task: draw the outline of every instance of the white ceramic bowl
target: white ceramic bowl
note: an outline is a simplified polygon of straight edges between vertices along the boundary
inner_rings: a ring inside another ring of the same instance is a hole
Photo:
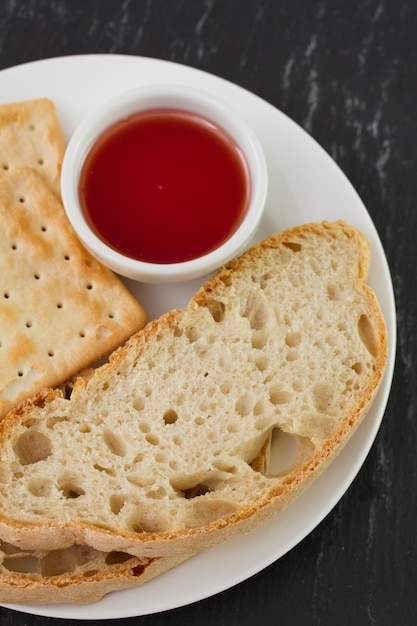
[[[208,93],[183,85],[149,85],[131,89],[112,98],[91,114],[80,125],[71,138],[64,159],[62,171],[62,197],[67,216],[84,246],[102,263],[120,275],[147,283],[164,283],[184,281],[207,275],[243,252],[250,242],[259,224],[265,205],[268,182],[266,161],[258,139],[247,122],[224,102]],[[79,178],[85,158],[100,135],[115,122],[137,112],[160,108],[172,108],[188,111],[209,119],[231,136],[239,147],[246,161],[250,182],[250,196],[246,214],[235,232],[222,244],[213,251],[194,259],[176,263],[152,263],[135,260],[117,251],[105,243],[90,226],[81,207],[79,195]]]

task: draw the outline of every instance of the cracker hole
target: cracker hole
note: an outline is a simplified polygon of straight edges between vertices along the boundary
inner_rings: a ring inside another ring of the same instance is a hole
[[[48,352],[48,356],[51,357],[55,356],[54,355],[54,351],[50,350]]]
[[[6,164],[4,164],[2,168],[4,171],[8,171],[9,170],[9,166]]]
[[[40,158],[38,160],[38,164],[40,165],[44,165],[44,159]]]
[[[4,292],[4,293],[3,295],[5,299],[9,299],[10,295],[9,292]]]
[[[38,280],[40,279],[40,275],[37,273],[35,273],[33,277],[36,279],[34,280]]]
[[[22,195],[20,198],[19,196],[19,202],[23,204],[24,202],[25,204],[25,199]]]
[[[25,325],[26,325],[27,328],[31,328],[32,326],[32,322],[28,321],[27,321]]]

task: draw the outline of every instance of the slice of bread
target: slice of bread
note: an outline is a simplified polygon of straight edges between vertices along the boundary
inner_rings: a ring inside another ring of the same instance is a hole
[[[0,241],[1,286],[0,293],[0,418],[19,402],[47,386],[57,386],[84,368],[112,351],[145,324],[145,312],[116,276],[96,261],[82,246],[71,227],[60,202],[37,172],[30,168],[16,168],[0,180],[0,218],[2,231]]]
[[[60,177],[65,148],[65,144],[55,105],[49,100],[44,98],[0,105],[0,179],[4,178],[20,167],[30,167],[36,170],[56,196],[60,199]]]
[[[33,605],[62,603],[83,604],[95,602],[111,592],[137,587],[177,565],[188,557],[178,556],[152,559],[135,557],[129,554],[117,552],[103,553],[86,546],[74,545],[66,549],[53,551],[22,551],[9,544],[0,544],[0,603],[29,604]]]
[[[357,229],[342,222],[307,224],[274,235],[223,268],[202,287],[185,311],[173,311],[146,326],[89,378],[78,380],[68,401],[58,391],[46,390],[12,410],[0,424],[0,538],[22,549],[56,550],[78,543],[104,551],[122,551],[141,557],[184,555],[204,549],[237,533],[251,530],[290,503],[323,470],[351,436],[366,413],[381,382],[387,358],[387,332],[377,298],[365,283],[370,259],[369,243]],[[291,436],[299,448],[289,466],[271,474],[250,465],[273,432]]]
[[[15,546],[0,541],[0,603],[29,604],[33,605],[62,603],[83,604],[95,602],[108,593],[137,587],[175,566],[194,555],[183,555],[153,559],[136,557],[122,552],[100,552],[87,546],[74,545],[67,548],[50,551],[42,550],[21,550]],[[271,443],[269,437],[251,466],[258,471],[263,471],[267,466]]]

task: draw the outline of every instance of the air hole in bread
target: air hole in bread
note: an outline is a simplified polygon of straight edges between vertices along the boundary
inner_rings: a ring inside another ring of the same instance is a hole
[[[7,542],[0,541],[0,552],[4,555],[18,555],[22,553],[22,550],[14,545]]]
[[[151,433],[150,432],[147,436],[146,434],[146,440],[149,444],[157,446],[158,444],[159,446],[159,438],[155,435]]]
[[[209,486],[203,483],[197,483],[197,484],[187,489],[182,490],[182,494],[184,498],[188,500],[205,495],[213,490],[209,488]]]
[[[334,389],[333,386],[326,383],[318,383],[313,387],[312,392],[312,400],[314,405],[318,412],[323,413],[328,415],[332,415],[337,409],[337,393]]]
[[[378,342],[376,334],[373,326],[368,316],[364,314],[359,318],[358,325],[358,329],[360,338],[365,347],[371,355],[371,356],[376,357],[378,353]]]
[[[139,564],[131,568],[131,574],[136,577],[142,575],[145,569],[145,565]]]
[[[269,336],[269,333],[266,331],[254,331],[252,334],[251,340],[251,344],[254,349],[262,350],[267,344]]]
[[[81,496],[86,494],[84,490],[76,481],[72,480],[67,480],[65,478],[59,481],[59,488],[65,498],[70,499],[76,499]]]
[[[128,523],[128,528],[134,532],[138,533],[155,532],[161,532],[167,529],[168,523],[164,513],[160,510],[151,510],[141,505],[138,505],[136,511],[132,514]]]
[[[299,442],[296,436],[286,432],[277,427],[272,430],[270,442],[270,449],[265,474],[269,476],[277,476],[293,465],[299,448]]]
[[[23,556],[16,556],[5,558],[2,562],[2,566],[6,569],[11,572],[22,573],[37,573],[39,569],[39,561],[36,557],[32,556],[25,555]]]
[[[167,494],[166,489],[162,486],[155,490],[151,490],[146,493],[146,497],[152,499],[156,500],[165,498]]]
[[[193,343],[199,339],[200,335],[199,331],[194,327],[190,327],[186,329],[186,336],[189,342]]]
[[[243,417],[247,415],[252,411],[254,404],[254,400],[252,395],[248,392],[243,392],[237,400],[235,404],[235,410],[239,415]]]
[[[269,311],[267,306],[259,294],[253,294],[247,298],[241,313],[242,317],[247,318],[252,330],[260,330],[264,329],[268,322],[269,316]]]
[[[125,498],[122,496],[117,494],[113,494],[110,498],[109,500],[110,508],[112,512],[114,515],[118,515],[122,509],[125,503]]]
[[[30,429],[20,435],[13,447],[15,453],[21,465],[29,465],[44,460],[52,454],[52,444],[50,438],[35,429]]]
[[[124,441],[113,431],[109,429],[104,429],[103,436],[104,442],[112,454],[122,457],[126,455],[126,445]]]
[[[208,302],[207,307],[216,323],[219,323],[223,321],[225,313],[225,306],[223,302],[215,300],[211,300],[213,301]]]
[[[266,289],[267,285],[271,278],[271,274],[269,272],[264,274],[263,274],[258,281],[259,285],[262,290]]]
[[[359,375],[361,374],[363,370],[363,366],[361,362],[357,362],[352,365],[351,368],[355,373]]]
[[[29,493],[36,497],[47,497],[51,494],[52,484],[50,479],[32,479],[29,483],[27,488],[28,488]]]
[[[269,395],[270,401],[273,405],[283,405],[292,401],[293,395],[292,391],[290,391],[279,386],[272,386],[269,391]]]
[[[309,264],[315,275],[320,276],[322,269],[322,267],[318,261],[314,257],[309,259]]]
[[[83,571],[82,574],[84,578],[90,578],[96,576],[99,572],[100,571],[96,569],[92,569],[92,570]]]
[[[145,401],[144,398],[140,397],[135,397],[137,398],[134,398],[132,405],[135,410],[139,412],[143,410],[145,405]]]
[[[132,555],[122,552],[113,551],[106,554],[105,559],[105,563],[108,565],[114,565],[123,563],[130,559],[135,558]]]
[[[283,244],[285,247],[293,251],[293,252],[297,252],[301,251],[302,248],[301,244],[300,244],[296,242],[284,241]]]
[[[333,284],[329,284],[327,287],[327,291],[329,300],[334,301],[341,301],[345,299],[345,293],[344,289],[337,285]]]
[[[292,349],[288,351],[288,352],[286,355],[286,359],[289,363],[290,362],[298,360],[300,355],[299,354],[298,350]]]
[[[177,421],[178,417],[177,413],[173,408],[166,410],[163,416],[163,420],[166,425],[173,424]]]
[[[106,473],[107,474],[111,476],[115,476],[116,473],[114,469],[105,467],[98,464],[94,464],[93,466],[95,470]]]
[[[261,372],[265,371],[268,367],[269,363],[269,358],[265,355],[261,355],[255,359],[255,365],[260,372]]]
[[[223,395],[227,395],[230,391],[232,387],[232,383],[231,382],[226,380],[227,381],[223,381],[220,385],[220,390]]]
[[[229,516],[234,514],[238,508],[236,504],[227,500],[216,499],[212,500],[204,498],[198,498],[193,501],[193,506],[195,518],[195,522],[194,526],[198,526],[210,523],[215,520]]]
[[[60,549],[51,551],[45,555],[45,557],[40,560],[40,572],[43,577],[49,577],[58,576],[67,573],[76,571],[76,558],[71,549]]]
[[[286,334],[285,338],[285,342],[288,347],[293,348],[298,347],[301,342],[302,336],[303,335],[299,332],[290,332]]]

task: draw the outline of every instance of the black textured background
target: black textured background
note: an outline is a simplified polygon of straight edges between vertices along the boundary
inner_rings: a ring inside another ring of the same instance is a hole
[[[203,69],[243,86],[280,108],[310,133],[331,154],[359,192],[379,232],[392,272],[398,308],[398,353],[394,383],[386,414],[376,441],[358,477],[337,506],[311,535],[278,562],[239,586],[194,605],[157,615],[105,622],[140,626],[205,625],[252,626],[298,625],[343,626],[405,626],[417,624],[417,518],[416,336],[417,306],[415,296],[416,281],[417,115],[417,2],[407,0],[0,0],[0,69],[37,59],[80,53],[124,53],[166,59]],[[27,615],[0,608],[0,626],[64,625],[71,622]]]

